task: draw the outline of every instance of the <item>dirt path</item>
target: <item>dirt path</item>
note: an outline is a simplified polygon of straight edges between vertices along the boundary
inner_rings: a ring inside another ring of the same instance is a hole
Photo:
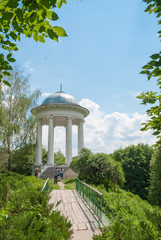
[[[58,184],[60,188],[60,190],[65,190],[64,186],[65,186],[63,182],[62,181],[58,181],[57,185]]]

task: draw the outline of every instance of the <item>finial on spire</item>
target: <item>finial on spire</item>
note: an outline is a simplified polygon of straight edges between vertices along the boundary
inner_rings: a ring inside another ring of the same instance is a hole
[[[60,84],[60,92],[62,92],[62,84]]]

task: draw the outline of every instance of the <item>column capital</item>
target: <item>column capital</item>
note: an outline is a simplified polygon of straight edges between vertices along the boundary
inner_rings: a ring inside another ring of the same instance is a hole
[[[37,119],[37,123],[42,123],[42,118],[38,118],[40,119]]]
[[[68,115],[67,120],[71,121],[69,120],[72,120],[72,117],[69,117]]]
[[[80,119],[79,122],[80,123],[84,123],[86,121],[84,119]]]
[[[46,117],[48,118],[46,119],[50,120],[54,120],[54,116],[52,115],[50,115]]]
[[[71,124],[70,123],[72,124],[72,117],[67,117],[67,124]]]

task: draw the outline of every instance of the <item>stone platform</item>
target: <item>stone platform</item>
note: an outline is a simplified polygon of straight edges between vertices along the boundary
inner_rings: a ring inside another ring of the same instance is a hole
[[[53,179],[54,177],[54,169],[57,167],[59,171],[62,167],[64,170],[64,177],[62,178],[66,179],[75,178],[79,175],[70,168],[66,166],[62,165],[63,166],[56,166],[48,167],[39,177],[45,180],[48,179],[46,178]]]

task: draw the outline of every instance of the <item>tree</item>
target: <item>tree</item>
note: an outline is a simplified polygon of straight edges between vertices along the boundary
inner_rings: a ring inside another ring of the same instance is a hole
[[[62,153],[60,149],[58,149],[58,151],[54,153],[54,161],[56,164],[57,165],[61,165],[65,164],[65,157],[63,153]]]
[[[0,99],[0,107],[2,110],[2,120],[0,126],[0,131],[1,133],[3,146],[7,149],[8,155],[8,170],[11,170],[11,162],[12,152],[28,143],[35,141],[35,137],[36,119],[31,115],[29,111],[32,107],[36,106],[37,101],[40,94],[39,90],[31,92],[28,80],[29,79],[25,77],[17,70],[16,70],[6,79],[11,82],[11,87],[4,87],[3,95],[3,99],[4,100]]]
[[[8,155],[7,151],[4,147],[0,146],[0,172],[5,170],[7,166],[7,163]]]
[[[153,156],[150,164],[151,170],[151,183],[150,187],[149,194],[148,198],[151,204],[158,205],[161,207],[161,147],[159,147],[155,152]]]
[[[124,178],[124,174],[122,169],[121,164],[113,160],[109,155],[102,153],[93,154],[89,149],[83,148],[80,153],[78,157],[77,166],[79,177],[81,179],[89,183],[97,185],[103,184],[106,188],[113,187],[117,185],[123,186],[125,180]]]
[[[151,60],[151,61],[146,64],[141,72],[141,74],[143,74],[147,75],[149,81],[152,77],[156,79],[158,88],[158,92],[149,91],[145,92],[143,92],[136,98],[142,99],[142,103],[141,104],[145,105],[149,104],[153,106],[151,108],[147,110],[147,114],[150,120],[146,123],[143,123],[144,127],[141,129],[144,131],[148,131],[146,130],[151,129],[153,130],[153,134],[157,136],[158,140],[157,143],[161,145],[161,96],[160,92],[161,88],[161,51],[158,53],[154,54],[150,56]],[[145,11],[145,12],[149,12],[149,14],[154,13],[159,20],[158,21],[158,25],[161,25],[161,19],[160,21],[161,13],[161,1],[159,0],[142,0],[148,4],[148,6]],[[161,30],[157,33],[159,34],[159,39],[161,36]]]
[[[21,174],[28,175],[28,176],[32,175],[32,167],[34,163],[35,159],[35,144],[29,143],[30,144],[25,144],[24,146],[20,148],[15,150],[12,155],[12,163],[11,170],[14,172]]]
[[[151,107],[146,111],[149,118],[148,122],[142,124],[145,126],[141,129],[146,132],[149,128],[153,130],[153,135],[156,135],[157,137],[156,147],[159,147],[158,151],[160,151],[161,141],[161,92],[161,51],[159,52],[154,54],[150,56],[151,60],[152,61],[148,62],[144,67],[143,65],[143,71],[141,71],[141,74],[143,74],[147,75],[149,81],[151,78],[156,79],[157,84],[158,88],[158,92],[149,91],[145,92],[143,92],[137,97],[142,100],[142,104],[146,105],[149,104],[153,106]],[[154,13],[158,19],[158,25],[161,25],[161,19],[160,21],[161,13],[161,1],[159,0],[142,0],[148,4],[148,6],[145,11],[150,13],[148,14]],[[155,200],[154,193],[156,193],[156,199],[159,192],[160,196],[161,194],[161,189],[159,188],[157,193],[156,191],[152,191],[154,182],[158,175],[157,171],[159,171],[160,170],[155,168],[156,165],[159,165],[159,161],[158,157],[154,157],[153,162],[157,161],[155,162],[157,163],[153,163],[152,170],[152,176],[150,191],[150,196],[153,196]],[[161,30],[157,33],[159,34],[159,38],[161,38]],[[154,167],[155,170],[153,170],[153,165]],[[156,178],[155,176],[156,173]]]
[[[150,187],[149,194],[148,198],[151,204],[158,205],[161,207],[161,200],[160,196],[161,192],[161,160],[161,147],[159,146],[155,151],[155,153],[153,155],[150,163],[151,171],[150,178],[151,176],[151,183]]]
[[[45,38],[49,38],[53,40],[58,41],[58,36],[63,37],[67,36],[66,32],[62,27],[56,26],[52,26],[51,22],[58,20],[59,18],[56,12],[52,10],[56,8],[56,7],[61,8],[62,4],[66,4],[68,2],[65,0],[0,0],[0,47],[3,49],[3,53],[0,54],[0,83],[4,76],[9,75],[12,68],[11,63],[16,61],[12,56],[12,52],[19,50],[16,44],[16,41],[20,41],[23,34],[28,38],[33,38],[36,42],[38,41],[43,43],[45,42]],[[4,79],[4,84],[10,85],[8,81]]]
[[[117,161],[118,161],[122,163],[123,170],[125,174],[125,180],[124,189],[138,195],[144,199],[147,199],[149,183],[150,179],[150,162],[153,152],[153,148],[147,145],[142,144],[138,144],[137,146],[133,145],[129,146],[124,149],[116,150],[112,155],[116,162]]]

